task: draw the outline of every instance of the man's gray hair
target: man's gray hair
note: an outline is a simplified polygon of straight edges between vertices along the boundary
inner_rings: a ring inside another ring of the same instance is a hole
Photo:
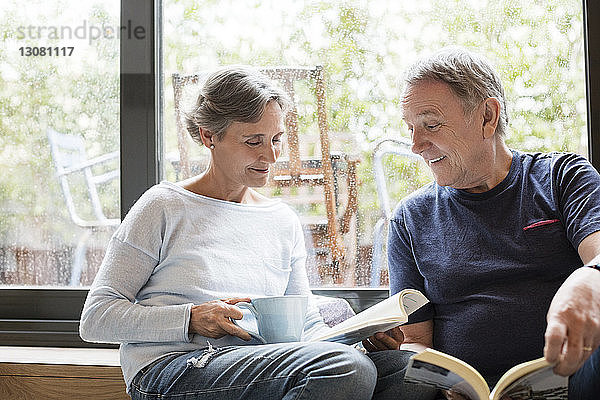
[[[470,115],[481,102],[488,98],[496,98],[500,104],[500,114],[496,132],[501,136],[505,136],[508,125],[508,117],[503,86],[499,77],[488,60],[481,56],[458,47],[448,47],[441,50],[428,57],[419,60],[408,69],[405,76],[405,83],[411,86],[426,81],[436,81],[446,83],[461,102],[466,115]]]
[[[216,140],[222,140],[226,130],[234,122],[256,123],[262,118],[266,105],[271,101],[277,101],[284,113],[290,108],[290,101],[285,92],[277,87],[265,76],[256,69],[246,66],[233,65],[224,67],[208,75],[201,89],[193,109],[185,114],[188,132],[197,143],[202,144],[199,127],[216,135]]]

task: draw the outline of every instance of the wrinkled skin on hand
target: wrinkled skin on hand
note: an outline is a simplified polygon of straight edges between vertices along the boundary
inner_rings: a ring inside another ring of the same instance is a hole
[[[362,341],[363,345],[367,351],[372,352],[384,350],[398,350],[403,342],[404,340],[404,336],[402,332],[398,326],[386,332],[379,332],[372,336]]]
[[[600,272],[591,268],[583,267],[573,272],[560,287],[552,301],[547,316],[547,328],[545,334],[545,340],[544,357],[551,363],[556,363],[554,372],[563,376],[569,376],[578,370],[585,361],[600,345]],[[591,348],[586,350],[585,346]]]
[[[193,306],[191,310],[191,314],[189,326],[189,332],[216,339],[228,335],[236,336],[244,340],[250,340],[251,336],[244,330],[232,322],[231,319],[240,320],[243,316],[242,310],[234,305],[239,302],[250,302],[250,298],[228,298],[226,299],[210,301],[202,304]]]

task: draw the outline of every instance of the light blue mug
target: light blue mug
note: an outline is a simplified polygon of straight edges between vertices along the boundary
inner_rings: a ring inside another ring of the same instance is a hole
[[[236,306],[247,309],[255,316],[257,322],[258,332],[247,330],[250,335],[265,344],[270,343],[276,343],[300,341],[302,335],[308,302],[308,296],[298,295],[288,295],[286,296],[272,296],[252,299],[250,303],[245,302],[235,303]],[[234,319],[233,321],[236,325],[241,326]]]

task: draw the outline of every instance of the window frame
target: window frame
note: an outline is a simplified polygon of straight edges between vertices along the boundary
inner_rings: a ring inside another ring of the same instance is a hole
[[[591,0],[583,0],[583,18],[585,68],[587,117],[588,149],[589,160],[596,169],[600,171],[600,62],[600,26],[593,23],[593,21],[597,21],[600,16],[600,4]]]
[[[130,0],[121,2],[121,21],[131,21],[134,26],[142,26],[146,33],[144,39],[121,37],[120,75],[121,83],[120,105],[121,185],[121,214],[123,218],[143,192],[159,181],[162,161],[162,144],[160,135],[162,125],[160,92],[162,88],[160,32],[161,0]],[[11,346],[98,347],[116,347],[112,345],[92,344],[83,342],[78,336],[78,321],[88,290],[67,288],[12,288],[0,288],[0,345]],[[600,19],[600,3],[587,0],[583,0],[583,5],[587,118],[589,159],[596,169],[600,170],[600,25],[589,24]],[[388,296],[388,289],[334,289],[325,288],[312,290],[317,294],[347,298],[355,308],[362,309]]]

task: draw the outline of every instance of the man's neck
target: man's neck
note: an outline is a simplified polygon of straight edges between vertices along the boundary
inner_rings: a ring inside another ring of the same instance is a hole
[[[509,173],[512,162],[512,153],[501,138],[497,138],[489,150],[490,157],[483,157],[491,161],[487,165],[488,172],[485,178],[480,181],[480,185],[466,189],[467,192],[474,193],[481,193],[489,191],[503,181]]]

